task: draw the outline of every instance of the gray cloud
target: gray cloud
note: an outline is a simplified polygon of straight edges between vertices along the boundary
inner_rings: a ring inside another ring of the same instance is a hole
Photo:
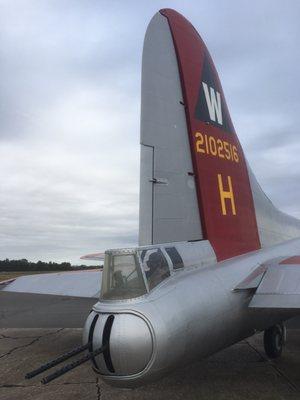
[[[0,1],[0,186],[1,190],[0,203],[0,258],[8,257],[79,262],[79,255],[111,247],[131,246],[137,243],[138,217],[139,131],[140,75],[143,37],[148,23],[156,11],[167,4],[162,1],[147,2],[133,1],[10,1]],[[284,210],[300,217],[298,181],[300,176],[298,156],[300,144],[298,135],[300,99],[297,89],[300,77],[298,40],[300,33],[299,19],[300,5],[290,0],[287,7],[279,1],[242,1],[220,2],[216,0],[208,2],[191,1],[184,4],[180,1],[169,1],[167,5],[183,13],[194,25],[203,37],[216,63],[234,123],[247,157],[261,184],[273,201]]]

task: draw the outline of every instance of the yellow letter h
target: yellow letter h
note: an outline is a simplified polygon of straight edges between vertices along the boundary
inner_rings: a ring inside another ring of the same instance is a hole
[[[225,200],[228,199],[231,201],[232,214],[236,216],[236,210],[234,196],[232,185],[232,181],[230,176],[227,177],[229,191],[225,191],[223,186],[222,175],[218,173],[218,183],[220,195],[221,204],[222,212],[223,215],[227,215],[226,205]]]

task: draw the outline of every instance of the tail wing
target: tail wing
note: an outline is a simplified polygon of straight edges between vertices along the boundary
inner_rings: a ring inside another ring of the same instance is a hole
[[[260,188],[248,167],[244,154],[231,120],[220,81],[211,57],[203,41],[195,29],[184,17],[173,10],[163,8],[152,20],[148,28],[144,44],[142,85],[141,145],[140,244],[151,244],[174,241],[208,239],[212,245],[219,261],[225,259],[261,248],[261,244],[269,245],[284,239],[300,235],[299,222],[295,223],[275,210]]]
[[[256,290],[249,304],[249,307],[255,309],[284,309],[289,310],[293,309],[300,310],[300,256],[285,257],[285,256],[267,261],[260,265],[248,276],[233,289],[236,291],[250,290],[248,289]]]

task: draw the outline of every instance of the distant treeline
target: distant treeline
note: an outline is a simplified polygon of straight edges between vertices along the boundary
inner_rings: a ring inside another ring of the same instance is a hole
[[[67,262],[58,263],[54,262],[44,262],[40,261],[36,262],[31,262],[25,259],[13,260],[6,259],[4,260],[0,260],[0,272],[13,271],[68,271],[76,269],[97,269],[101,266],[88,266],[84,265],[76,266],[72,266],[71,263]]]

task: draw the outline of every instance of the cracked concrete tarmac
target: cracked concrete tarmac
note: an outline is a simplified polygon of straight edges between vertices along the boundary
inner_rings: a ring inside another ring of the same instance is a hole
[[[31,380],[24,380],[25,373],[69,350],[81,343],[81,329],[0,329],[0,400],[39,399],[47,400],[58,399],[89,399],[102,400],[153,399],[157,400],[178,399],[240,399],[250,399],[295,400],[300,398],[300,330],[288,330],[288,341],[282,358],[275,361],[268,361],[264,354],[261,334],[241,342],[207,359],[180,369],[159,381],[133,390],[128,390],[112,388],[107,385],[92,371],[91,366],[87,363],[52,382],[46,386],[41,385],[39,375]]]

